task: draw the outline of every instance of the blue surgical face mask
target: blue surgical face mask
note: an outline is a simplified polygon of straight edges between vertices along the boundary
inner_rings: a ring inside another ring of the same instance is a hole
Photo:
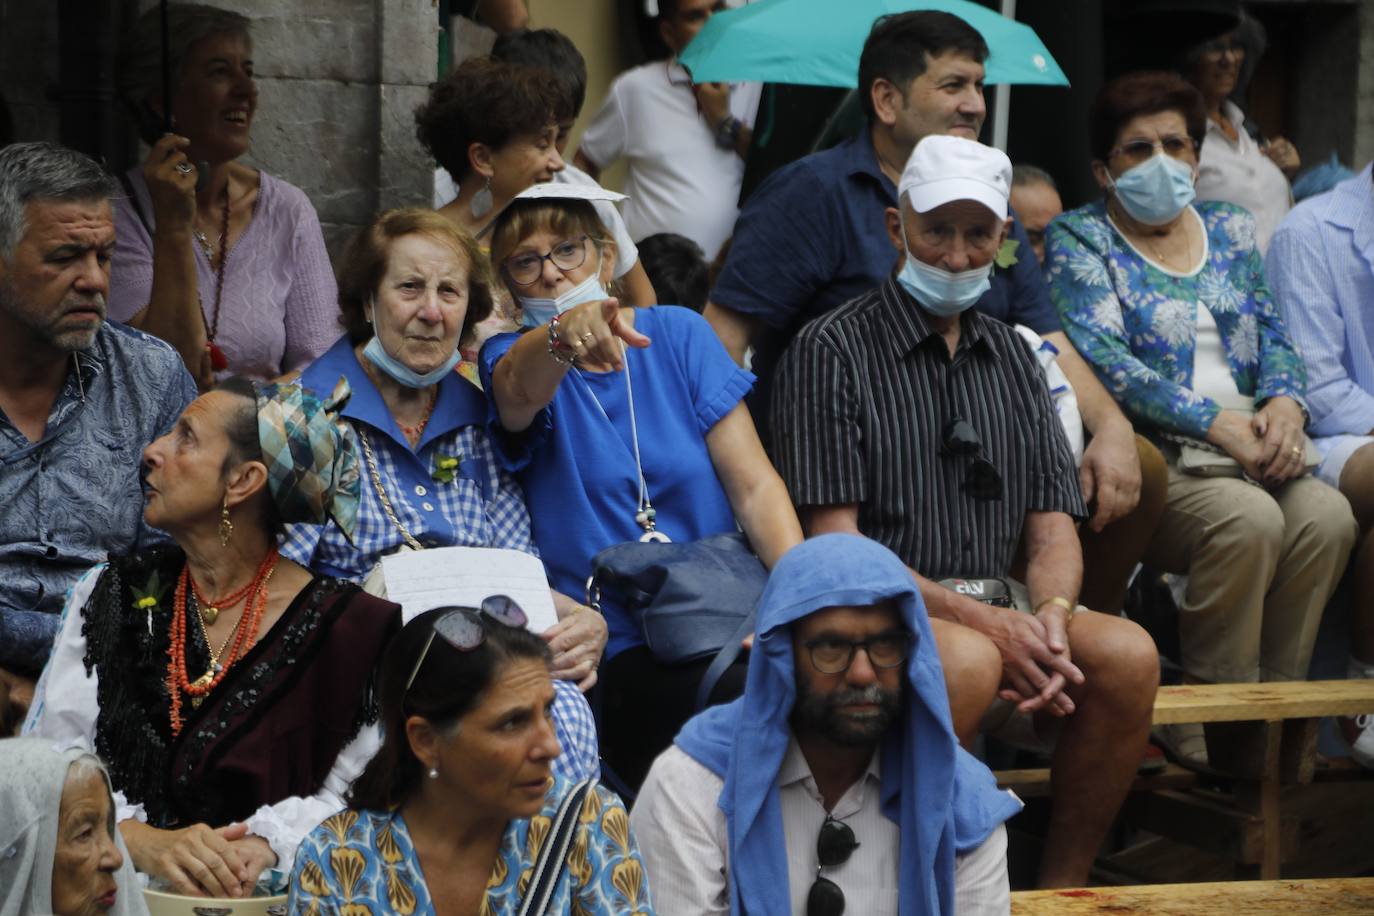
[[[1176,218],[1195,199],[1194,176],[1192,166],[1159,152],[1146,161],[1129,169],[1109,185],[1119,203],[1129,216],[1141,223],[1154,226],[1167,224]]]
[[[993,266],[992,260],[982,267],[959,272],[952,272],[923,263],[914,258],[906,247],[904,223],[902,229],[904,247],[906,252],[904,265],[897,278],[900,285],[928,311],[940,317],[949,317],[960,314],[975,304],[990,287],[990,276]]]
[[[584,280],[555,298],[518,297],[522,308],[522,322],[525,327],[530,328],[541,326],[554,317],[563,313],[576,306],[588,302],[609,299],[609,294],[600,282],[601,259],[598,258],[597,268]]]
[[[363,355],[376,367],[398,383],[406,387],[418,389],[425,388],[438,383],[452,371],[461,360],[456,348],[453,353],[443,364],[427,373],[421,374],[417,373],[386,352],[378,335],[374,334],[364,348]]]

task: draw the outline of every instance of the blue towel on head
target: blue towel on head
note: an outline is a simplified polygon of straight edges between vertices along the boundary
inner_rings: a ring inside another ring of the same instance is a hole
[[[923,602],[908,570],[894,554],[875,542],[858,536],[835,534],[813,538],[792,549],[778,562],[762,595],[744,696],[731,703],[704,711],[687,723],[675,741],[686,753],[725,780],[719,804],[727,819],[732,913],[756,916],[787,916],[790,911],[788,869],[776,778],[788,745],[795,686],[790,623],[821,609],[836,606],[866,606],[892,600],[916,640],[905,672],[910,690],[904,693],[904,713],[885,738],[881,751],[882,811],[901,828],[899,911],[903,916],[954,914],[954,856],[980,846],[996,827],[1021,809],[1013,795],[998,789],[990,770],[959,747],[952,730],[943,674]]]

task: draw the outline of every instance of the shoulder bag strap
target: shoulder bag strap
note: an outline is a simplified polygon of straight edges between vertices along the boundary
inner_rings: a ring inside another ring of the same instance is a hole
[[[596,781],[588,778],[574,787],[565,796],[557,810],[547,838],[540,850],[533,867],[527,892],[518,911],[518,916],[542,916],[551,912],[549,908],[559,879],[565,868],[567,856],[585,797]]]
[[[700,712],[706,708],[711,694],[721,677],[739,655],[742,649],[741,642],[753,630],[755,622],[755,612],[751,611],[741,622],[738,628],[716,655],[703,675],[696,694],[695,711]]]

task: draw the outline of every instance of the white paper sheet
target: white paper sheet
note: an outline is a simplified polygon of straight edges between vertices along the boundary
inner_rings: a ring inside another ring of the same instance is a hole
[[[483,599],[494,594],[507,594],[520,605],[529,619],[528,629],[539,634],[558,621],[542,562],[532,555],[512,549],[480,548],[455,546],[397,553],[382,559],[388,599],[401,605],[407,622],[427,610],[444,605],[479,606]]]

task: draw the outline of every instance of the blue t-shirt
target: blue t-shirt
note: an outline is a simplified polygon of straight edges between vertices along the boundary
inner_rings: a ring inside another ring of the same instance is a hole
[[[580,601],[595,553],[614,544],[638,539],[643,532],[634,518],[638,505],[638,485],[625,374],[618,372],[596,373],[570,369],[551,403],[522,434],[502,431],[492,398],[491,376],[495,365],[520,336],[503,333],[486,342],[478,359],[491,408],[491,425],[498,455],[524,487],[536,542],[554,588]],[[706,434],[744,398],[755,377],[735,365],[708,324],[695,311],[675,306],[659,306],[635,311],[635,327],[653,341],[647,349],[629,348],[626,354],[642,465],[658,529],[678,543],[736,530],[734,514],[707,449]],[[636,624],[622,610],[602,602],[610,634],[606,658],[644,642]]]
[[[897,265],[900,254],[892,245],[885,226],[884,210],[897,206],[896,187],[880,169],[867,128],[855,137],[828,150],[809,155],[776,171],[752,194],[741,211],[722,272],[711,294],[712,302],[759,319],[772,330],[757,345],[753,368],[761,380],[758,396],[763,399],[775,365],[801,325],[882,284]],[[1015,220],[1009,238],[1015,241],[1016,264],[992,271],[991,288],[974,306],[979,312],[1009,324],[1024,324],[1041,334],[1060,331],[1060,323],[1024,228]],[[768,411],[755,409],[756,420]]]

